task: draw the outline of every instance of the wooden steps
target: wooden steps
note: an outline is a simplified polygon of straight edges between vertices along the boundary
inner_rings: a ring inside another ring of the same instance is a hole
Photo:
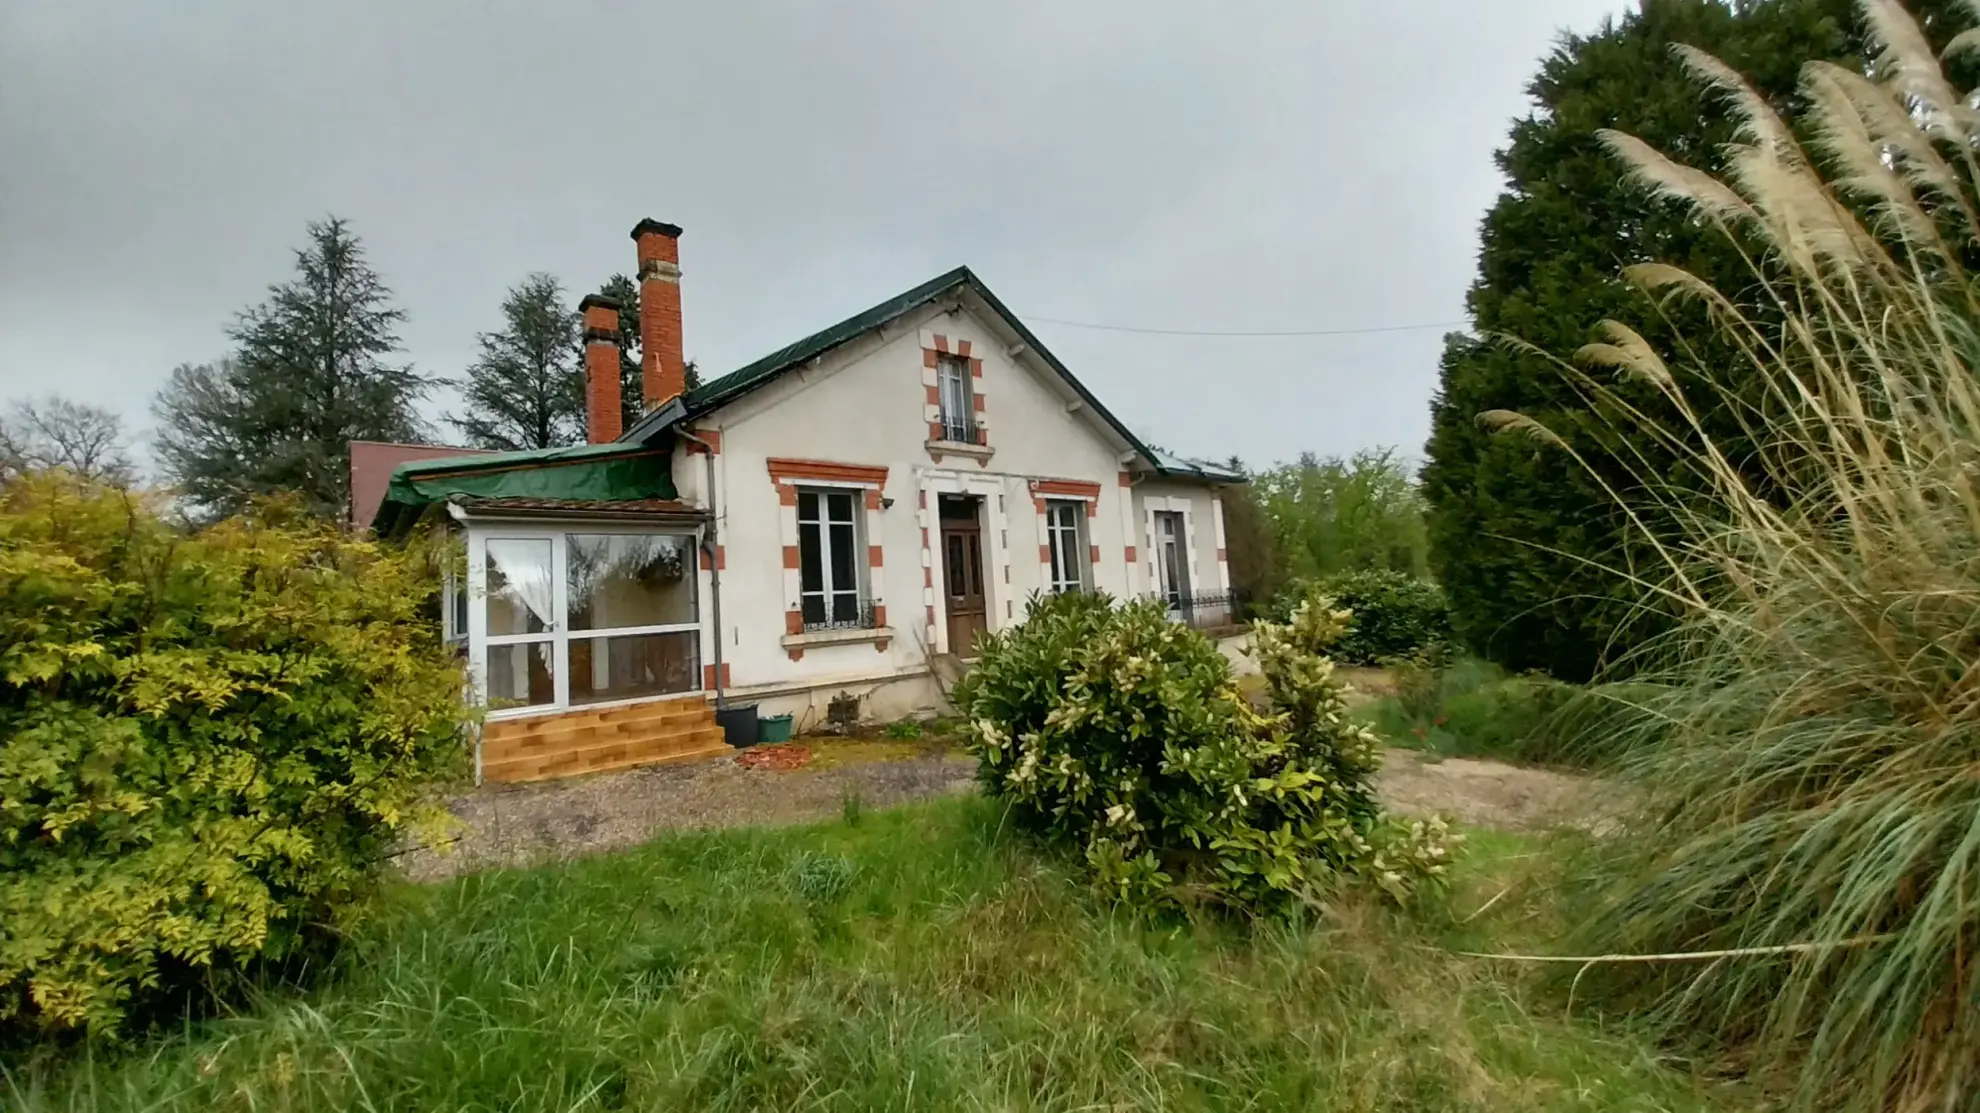
[[[560,714],[485,724],[482,742],[482,778],[489,783],[516,783],[626,768],[645,764],[698,759],[732,752],[714,718],[713,708],[704,696],[697,695],[597,710],[576,710]]]

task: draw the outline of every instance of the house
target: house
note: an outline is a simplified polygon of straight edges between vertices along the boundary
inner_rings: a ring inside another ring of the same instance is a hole
[[[637,226],[645,417],[620,428],[618,307],[597,295],[584,300],[589,444],[542,451],[421,458],[398,464],[377,507],[376,530],[389,536],[436,522],[465,539],[467,575],[445,617],[489,712],[481,766],[490,779],[526,779],[720,750],[708,706],[747,703],[814,723],[834,700],[856,699],[866,717],[892,717],[941,707],[944,664],[968,656],[975,637],[1021,620],[1034,593],[1097,589],[1118,596],[1163,596],[1179,620],[1227,625],[1231,612],[1219,489],[1242,476],[1161,453],[1138,440],[967,267],[953,270],[688,392],[684,387],[678,227],[648,219]]]

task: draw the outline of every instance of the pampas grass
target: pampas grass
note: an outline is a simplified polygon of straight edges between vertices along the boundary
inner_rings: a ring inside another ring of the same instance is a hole
[[[1980,381],[1980,164],[1980,114],[1947,81],[1918,28],[1895,0],[1866,0],[1861,9],[1883,47],[1868,76],[1819,61],[1804,69],[1806,145],[1734,71],[1692,50],[1684,62],[1743,122],[1724,182],[1713,180],[1620,133],[1603,137],[1645,188],[1686,205],[1748,254],[1753,282],[1733,297],[1668,264],[1634,267],[1627,277],[1658,299],[1694,299],[1743,357],[1735,366],[1698,366],[1691,351],[1657,354],[1624,324],[1604,322],[1602,340],[1559,364],[1606,420],[1679,453],[1709,494],[1645,473],[1629,502],[1659,504],[1641,533],[1662,574],[1635,573],[1643,592],[1683,615],[1679,630],[1638,653],[1626,695],[1647,745],[1629,747],[1625,772],[1641,786],[1642,812],[1600,859],[1599,895],[1581,941],[1589,952],[1736,952],[1709,962],[1615,964],[1585,978],[1579,992],[1658,1014],[1675,1034],[1712,1038],[1760,1075],[1786,1080],[1798,1106],[1892,1110],[1972,1109],[1980,1099]],[[1531,422],[1496,411],[1487,424],[1555,444]],[[1740,443],[1710,434],[1732,422]]]

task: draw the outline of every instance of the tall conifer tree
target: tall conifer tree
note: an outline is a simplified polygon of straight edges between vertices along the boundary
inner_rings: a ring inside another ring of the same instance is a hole
[[[349,442],[355,439],[417,441],[426,432],[414,406],[430,384],[408,366],[388,360],[401,350],[397,330],[405,318],[346,221],[333,217],[308,225],[308,245],[295,252],[296,276],[270,287],[266,300],[242,312],[229,333],[236,346],[232,358],[214,364],[179,367],[153,405],[160,468],[200,511],[222,514],[236,512],[253,496],[292,491],[313,513],[344,516],[349,502]]]
[[[1682,480],[1678,464],[1593,411],[1546,358],[1485,338],[1508,335],[1564,356],[1594,338],[1594,327],[1606,317],[1625,321],[1663,350],[1673,350],[1680,336],[1707,336],[1693,309],[1654,306],[1619,280],[1622,266],[1647,260],[1675,263],[1721,286],[1749,281],[1746,265],[1717,231],[1623,181],[1622,168],[1598,144],[1597,129],[1621,129],[1688,163],[1718,173],[1734,128],[1726,112],[1682,71],[1670,47],[1687,43],[1723,59],[1792,118],[1798,69],[1809,59],[1861,60],[1865,41],[1850,0],[1646,0],[1640,8],[1588,35],[1564,38],[1529,86],[1535,108],[1513,125],[1510,142],[1497,156],[1507,187],[1482,224],[1479,277],[1468,296],[1476,331],[1447,337],[1422,482],[1429,506],[1432,565],[1451,599],[1458,637],[1510,669],[1541,668],[1571,679],[1585,678],[1664,626],[1649,593],[1625,574],[1657,575],[1627,541],[1623,515],[1596,479],[1565,454],[1480,429],[1475,417],[1490,408],[1517,410],[1563,434],[1610,482],[1629,483],[1619,459],[1644,454],[1654,470]],[[1941,46],[1963,24],[1956,0],[1912,2]],[[1733,367],[1736,363],[1703,351],[1701,365]],[[1655,528],[1659,509],[1644,502],[1637,507]],[[1737,442],[1731,414],[1717,422]]]

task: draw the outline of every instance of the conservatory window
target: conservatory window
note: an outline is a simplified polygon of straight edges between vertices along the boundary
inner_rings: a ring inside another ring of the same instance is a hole
[[[555,679],[553,544],[549,538],[490,538],[485,545],[485,578],[488,702],[495,709],[553,704],[556,700]]]
[[[655,697],[698,690],[701,685],[697,589],[698,561],[694,536],[676,533],[545,532],[534,535],[477,536],[471,543],[471,557],[480,556],[481,627],[471,653],[484,679],[490,711],[580,705]]]
[[[570,703],[581,704],[676,693],[699,688],[695,589],[696,563],[693,539],[684,535],[574,534],[566,536],[571,683]],[[579,632],[611,631],[615,636],[578,636]]]

